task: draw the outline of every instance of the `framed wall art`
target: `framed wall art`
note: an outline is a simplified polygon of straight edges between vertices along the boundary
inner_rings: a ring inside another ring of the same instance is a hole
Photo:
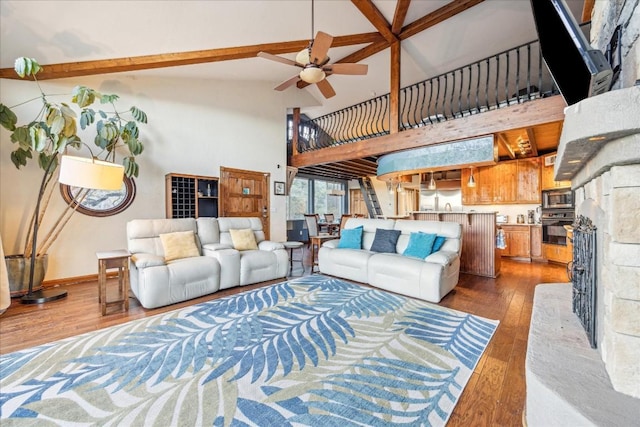
[[[275,181],[274,184],[274,194],[277,195],[285,195],[285,183],[283,182]]]

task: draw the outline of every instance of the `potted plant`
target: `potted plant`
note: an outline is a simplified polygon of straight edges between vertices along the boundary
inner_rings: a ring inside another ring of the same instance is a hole
[[[57,176],[61,157],[71,149],[80,149],[84,144],[95,159],[111,162],[116,162],[116,151],[120,157],[127,177],[137,177],[140,169],[135,157],[143,152],[143,143],[138,139],[139,131],[137,123],[147,123],[147,115],[134,106],[124,112],[118,111],[115,104],[119,97],[113,94],[104,94],[84,86],[77,86],[73,89],[70,101],[80,109],[79,115],[69,103],[53,101],[54,95],[45,94],[36,76],[42,68],[34,58],[19,57],[15,63],[15,71],[22,78],[32,78],[41,94],[12,107],[0,103],[0,124],[11,133],[10,140],[16,147],[11,153],[12,162],[18,170],[31,160],[37,162],[43,173],[39,186],[35,187],[36,206],[31,216],[22,254],[5,257],[13,296],[24,294],[30,281],[33,287],[39,288],[46,270],[46,251],[56,239],[77,207],[77,203],[69,206],[54,220],[49,230],[40,230],[42,221],[57,183]],[[14,111],[18,106],[39,100],[42,105],[36,117],[23,124],[18,124],[18,118]],[[94,140],[96,148],[92,149],[77,136],[78,122],[82,130],[95,126],[96,134]],[[98,102],[109,107],[111,111],[91,108]],[[81,191],[76,198],[83,198],[87,193]],[[27,267],[30,263],[24,261],[31,261],[31,272]]]

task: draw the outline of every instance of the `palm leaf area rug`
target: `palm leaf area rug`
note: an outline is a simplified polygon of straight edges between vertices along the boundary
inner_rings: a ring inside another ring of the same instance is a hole
[[[285,426],[292,425],[333,426],[444,425],[497,326],[497,322],[414,299],[320,275],[314,275],[288,281],[1,356],[0,361],[0,426],[37,425],[224,426]]]

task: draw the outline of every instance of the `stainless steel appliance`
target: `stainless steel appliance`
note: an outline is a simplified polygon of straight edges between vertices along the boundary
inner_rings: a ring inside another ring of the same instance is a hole
[[[542,239],[543,243],[567,246],[567,230],[564,226],[570,226],[574,221],[574,209],[548,209],[543,211],[541,220],[542,224]]]
[[[573,193],[571,188],[559,188],[561,189],[543,190],[542,193],[542,209],[559,209],[566,208],[573,209],[574,206],[573,201]]]

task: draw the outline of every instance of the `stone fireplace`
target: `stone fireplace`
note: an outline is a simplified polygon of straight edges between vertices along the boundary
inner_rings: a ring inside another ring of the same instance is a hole
[[[579,319],[572,311],[572,287],[570,283],[542,284],[536,287],[528,344],[526,367],[527,396],[526,401],[526,422],[529,426],[570,425],[637,425],[640,409],[640,85],[605,93],[582,101],[567,108],[555,168],[556,179],[570,179],[575,193],[576,216],[587,217],[595,225],[596,340],[598,349],[593,349]]]
[[[562,135],[558,152],[556,176],[570,177],[575,194],[576,216],[582,215],[590,219],[596,227],[596,324],[598,351],[604,363],[614,389],[640,399],[640,85],[628,88],[616,90],[581,102],[566,109]]]

